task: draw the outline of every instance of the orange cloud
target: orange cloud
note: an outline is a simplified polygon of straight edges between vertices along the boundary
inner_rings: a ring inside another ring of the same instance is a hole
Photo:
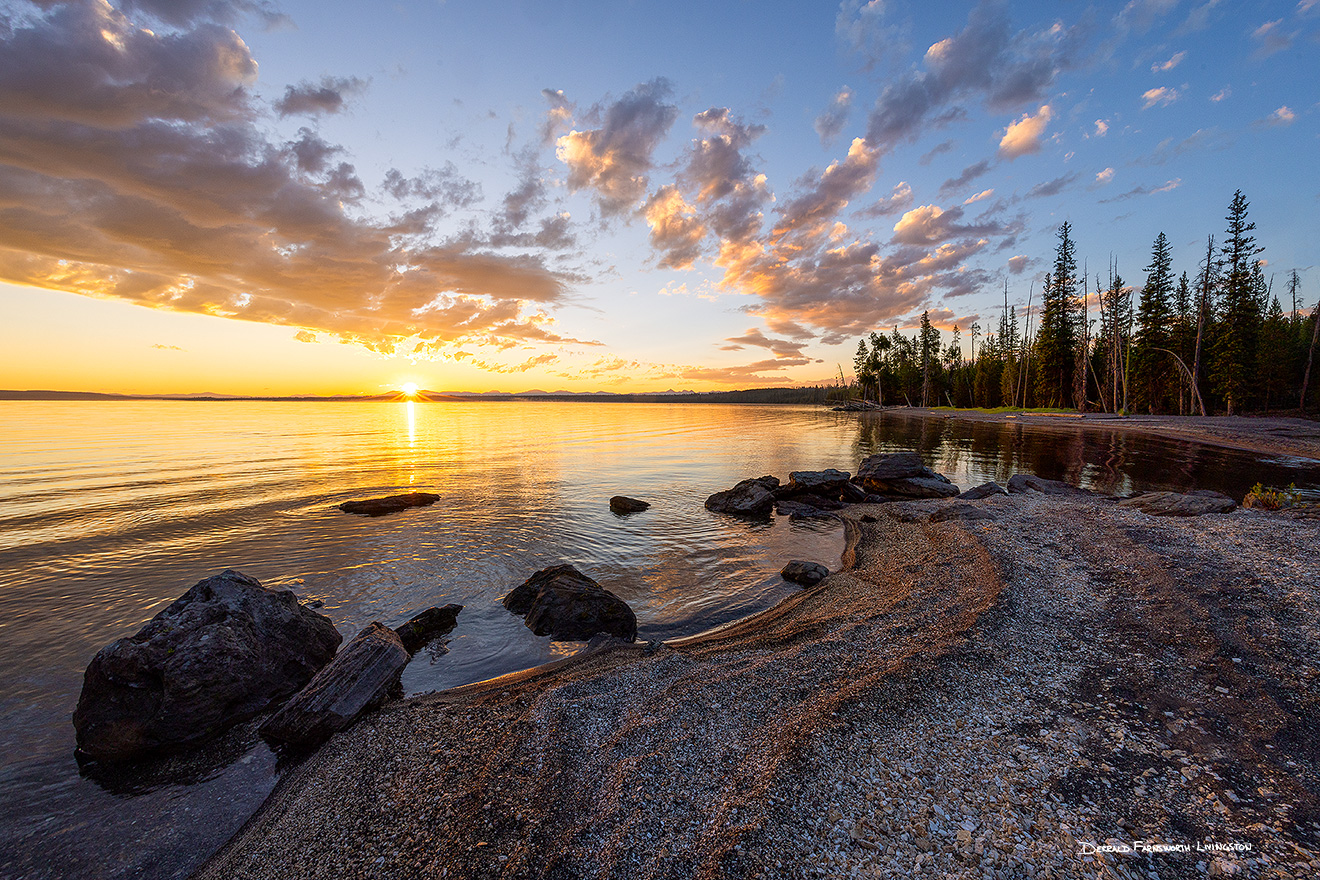
[[[999,144],[999,155],[1010,160],[1025,155],[1039,151],[1040,143],[1051,116],[1052,111],[1050,105],[1042,105],[1034,116],[1028,113],[1008,126]]]

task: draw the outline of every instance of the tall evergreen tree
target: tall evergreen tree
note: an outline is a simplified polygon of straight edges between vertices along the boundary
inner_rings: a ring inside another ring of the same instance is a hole
[[[922,311],[919,340],[918,341],[922,373],[922,387],[921,394],[923,407],[931,406],[932,398],[938,404],[938,398],[934,388],[934,374],[938,368],[939,346],[939,331],[930,324],[927,311]]]
[[[1163,410],[1166,404],[1167,379],[1171,374],[1167,351],[1170,347],[1173,327],[1173,298],[1174,294],[1171,251],[1166,235],[1161,231],[1153,244],[1151,262],[1146,268],[1147,278],[1142,290],[1137,313],[1137,330],[1133,360],[1133,388],[1136,405],[1152,412]]]
[[[1042,297],[1042,310],[1040,323],[1036,338],[1036,381],[1037,403],[1047,406],[1063,406],[1071,401],[1073,388],[1072,373],[1074,367],[1076,336],[1076,323],[1072,305],[1077,288],[1075,243],[1071,238],[1071,225],[1065,221],[1059,229],[1054,268]]]
[[[1247,220],[1248,201],[1239,189],[1230,203],[1225,240],[1221,252],[1223,272],[1222,321],[1216,341],[1213,378],[1216,390],[1223,398],[1230,415],[1242,409],[1248,402],[1255,371],[1259,336],[1260,314],[1257,286],[1252,278],[1257,255],[1263,251],[1250,234],[1255,228],[1255,224]]]

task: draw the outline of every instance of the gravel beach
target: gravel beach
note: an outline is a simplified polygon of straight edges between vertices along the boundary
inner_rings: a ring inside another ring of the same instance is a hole
[[[716,632],[660,645],[609,645],[548,667],[394,704],[331,741],[287,774],[257,816],[194,876],[201,878],[501,878],[882,877],[1050,878],[1307,877],[1320,875],[1320,597],[1320,522],[1294,515],[1244,510],[1184,519],[1153,517],[1106,500],[1028,494],[979,500],[855,506],[842,512],[849,538],[843,570],[766,612]]]

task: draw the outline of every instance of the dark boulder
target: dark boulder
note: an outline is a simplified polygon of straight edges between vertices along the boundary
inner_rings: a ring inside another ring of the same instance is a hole
[[[863,488],[852,482],[849,482],[844,484],[840,491],[840,500],[850,503],[862,503],[867,500],[868,494]]]
[[[513,613],[525,616],[525,623],[537,636],[550,635],[557,641],[584,641],[601,632],[630,641],[635,639],[637,630],[636,615],[624,601],[569,564],[561,564],[535,573],[525,582],[512,590],[503,600],[505,607]]]
[[[1030,491],[1034,491],[1049,495],[1064,496],[1093,496],[1095,493],[1064,482],[1045,479],[1029,474],[1015,474],[1008,482],[1007,490],[1013,494],[1024,494]]]
[[[448,604],[442,607],[432,607],[416,615],[394,630],[409,655],[414,654],[429,642],[452,631],[456,625],[457,616],[464,606],[455,604]]]
[[[265,739],[301,747],[313,747],[323,742],[336,732],[347,728],[362,714],[381,705],[397,684],[410,656],[396,632],[374,621],[361,632],[299,692],[260,726],[259,731]]]
[[[339,505],[339,509],[349,513],[375,517],[397,512],[412,507],[428,506],[439,500],[440,496],[434,493],[415,492],[392,496],[344,502]]]
[[[103,647],[89,664],[73,719],[80,756],[105,761],[125,761],[201,742],[239,722],[252,717],[302,688],[332,657],[342,638],[329,619],[300,605],[292,592],[265,589],[258,581],[231,569],[199,582],[150,621],[136,634]]]
[[[731,489],[713,494],[705,501],[705,507],[713,512],[747,516],[762,516],[768,514],[773,506],[775,499],[773,493],[779,486],[779,480],[773,476],[742,480]]]
[[[624,496],[615,496],[610,499],[609,504],[611,511],[617,514],[628,514],[647,510],[651,505],[646,502]]]
[[[794,560],[788,563],[780,573],[785,580],[805,586],[814,586],[828,576],[829,570],[821,564],[807,561]]]
[[[1230,511],[1237,507],[1237,502],[1230,497],[1210,490],[1198,490],[1190,493],[1160,492],[1149,492],[1118,502],[1119,506],[1135,508],[1153,516],[1194,516],[1211,513],[1222,513]]]
[[[959,497],[964,500],[968,501],[973,500],[979,500],[996,495],[1008,495],[1009,491],[996,482],[991,481],[972,488],[962,493]]]
[[[800,471],[790,473],[789,483],[778,490],[777,497],[787,497],[808,493],[821,496],[837,498],[842,489],[849,484],[850,474],[832,468],[821,471]]]
[[[945,477],[926,467],[917,453],[913,452],[871,455],[862,461],[854,481],[869,493],[890,498],[940,498],[956,496],[959,492],[958,488]]]

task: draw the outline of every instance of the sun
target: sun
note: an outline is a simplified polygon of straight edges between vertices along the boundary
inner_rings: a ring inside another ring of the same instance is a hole
[[[419,386],[413,382],[408,382],[401,385],[400,389],[403,394],[408,397],[415,397],[419,390]]]

